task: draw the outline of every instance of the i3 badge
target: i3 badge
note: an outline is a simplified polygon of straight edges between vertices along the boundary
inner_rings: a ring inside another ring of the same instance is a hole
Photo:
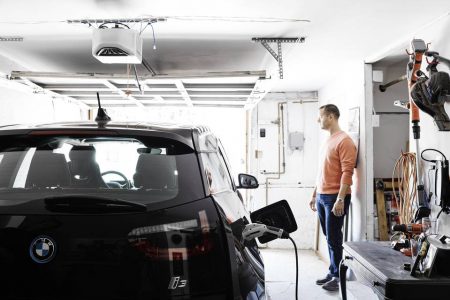
[[[40,264],[47,263],[53,259],[55,255],[56,251],[56,246],[54,241],[50,237],[46,236],[39,236],[33,240],[30,246],[29,252],[31,257],[35,262]]]

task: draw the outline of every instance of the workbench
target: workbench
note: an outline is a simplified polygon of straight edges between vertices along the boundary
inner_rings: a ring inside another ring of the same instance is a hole
[[[380,299],[405,299],[409,300],[420,299],[450,299],[450,277],[443,277],[443,276],[431,278],[423,277],[414,277],[410,275],[410,271],[404,269],[404,264],[409,264],[414,265],[412,259],[391,248],[389,242],[373,242],[363,241],[361,242],[348,242],[344,243],[343,259],[341,265],[341,271],[345,271],[347,267],[354,272],[357,280],[365,285],[371,286]],[[341,291],[342,299],[346,299],[346,276],[341,276]]]

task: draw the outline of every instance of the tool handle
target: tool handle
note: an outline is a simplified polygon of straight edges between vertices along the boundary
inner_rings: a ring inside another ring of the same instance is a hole
[[[385,92],[387,88],[400,82],[407,79],[407,75],[402,75],[396,79],[389,82],[383,85],[381,85],[380,84],[379,89],[381,92]]]
[[[423,55],[424,53],[419,51],[414,53],[414,58],[412,64],[412,69],[410,74],[409,83],[410,108],[411,122],[419,122],[420,120],[420,116],[418,107],[417,107],[412,99],[411,94],[412,87],[417,81],[418,75],[417,77],[417,72],[420,71],[422,60]]]

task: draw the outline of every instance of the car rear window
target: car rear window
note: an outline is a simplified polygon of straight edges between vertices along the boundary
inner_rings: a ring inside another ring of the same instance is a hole
[[[179,141],[158,137],[149,137],[101,136],[97,137],[77,135],[78,136],[30,136],[0,137],[0,199],[34,199],[42,197],[68,195],[86,195],[111,197],[142,202],[165,201],[182,197],[188,200],[198,199],[204,196],[197,157],[193,149]]]

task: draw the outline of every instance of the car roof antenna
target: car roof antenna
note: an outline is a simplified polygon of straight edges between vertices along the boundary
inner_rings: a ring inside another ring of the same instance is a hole
[[[104,127],[107,123],[111,121],[111,118],[107,115],[105,111],[101,106],[100,97],[98,91],[97,93],[98,107],[98,111],[95,121],[98,125],[100,127]]]

